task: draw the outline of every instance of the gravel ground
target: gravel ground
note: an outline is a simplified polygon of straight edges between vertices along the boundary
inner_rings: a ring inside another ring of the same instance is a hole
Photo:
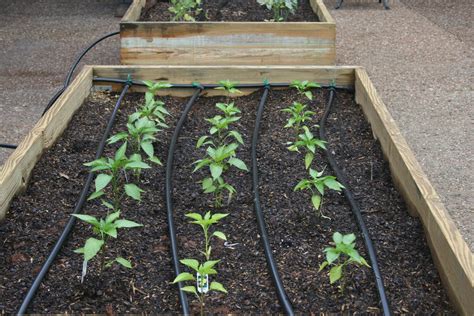
[[[359,65],[366,67],[377,89],[429,178],[472,250],[474,250],[474,172],[474,116],[472,22],[474,14],[472,1],[456,0],[442,0],[428,1],[416,0],[390,1],[391,10],[383,10],[377,1],[365,1],[345,0],[342,9],[334,10],[335,0],[327,0],[326,3],[337,23],[337,63]]]
[[[120,18],[113,17],[116,9],[121,2],[117,0],[82,0],[78,1],[68,0],[16,0],[14,1],[0,1],[0,143],[18,143],[36,123],[48,101],[62,85],[66,74],[71,64],[79,52],[97,38],[107,33],[118,30]],[[118,51],[118,36],[101,43],[84,58],[86,64],[119,64]],[[12,151],[0,147],[0,166]]]

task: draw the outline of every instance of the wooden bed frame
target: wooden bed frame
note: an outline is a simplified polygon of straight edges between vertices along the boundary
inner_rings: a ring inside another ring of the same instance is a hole
[[[215,83],[219,80],[228,78],[241,83],[256,83],[267,79],[271,82],[288,82],[294,79],[315,81],[322,84],[330,84],[334,79],[337,85],[355,89],[356,102],[361,106],[372,129],[374,137],[379,140],[385,156],[389,163],[393,179],[413,214],[421,219],[431,251],[441,277],[454,305],[461,315],[474,315],[473,266],[473,255],[434,189],[425,175],[384,104],[379,97],[365,70],[359,67],[302,66],[115,66],[86,66],[48,112],[38,122],[8,159],[0,173],[0,218],[5,217],[10,203],[16,194],[20,193],[26,186],[32,170],[44,151],[52,145],[62,134],[74,114],[78,110],[93,88],[119,90],[121,85],[102,82],[93,82],[93,77],[102,77],[126,79],[130,73],[135,80],[160,80],[175,83]],[[183,96],[190,95],[192,91],[169,89],[166,94]],[[130,90],[144,90],[136,86]]]
[[[146,0],[134,0],[120,23],[121,48],[120,53],[121,63],[129,65],[155,65],[159,64],[174,65],[182,64],[193,65],[334,65],[336,56],[336,26],[334,21],[322,0],[310,0],[311,5],[320,22],[144,22],[138,21],[142,11],[146,4]]]

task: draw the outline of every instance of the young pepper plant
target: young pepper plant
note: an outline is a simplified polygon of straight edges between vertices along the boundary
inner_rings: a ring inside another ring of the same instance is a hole
[[[164,82],[142,81],[148,87],[145,93],[145,102],[135,113],[131,114],[129,118],[129,122],[132,123],[141,118],[146,118],[150,120],[156,122],[157,127],[167,128],[166,121],[166,116],[170,115],[165,106],[164,102],[155,99],[155,95],[156,91],[163,89],[173,87],[168,83]]]
[[[139,227],[144,225],[125,219],[120,219],[120,211],[118,210],[109,214],[104,218],[97,219],[96,217],[90,215],[80,214],[72,214],[77,218],[91,225],[94,233],[99,238],[91,237],[87,239],[83,247],[74,250],[75,253],[83,254],[84,259],[82,268],[81,283],[82,283],[87,272],[88,262],[98,255],[100,251],[102,251],[101,258],[100,271],[102,272],[103,268],[111,266],[115,262],[127,268],[132,268],[130,261],[122,257],[118,257],[105,264],[105,254],[107,247],[107,241],[109,237],[117,238],[118,233],[118,229]],[[114,209],[114,207],[106,202],[102,203],[110,209]]]
[[[242,93],[238,88],[237,90],[236,85],[239,83],[228,80],[222,80],[218,82],[219,86],[219,87],[214,88],[217,90],[225,90],[227,93],[227,98],[226,103],[229,104],[230,102],[230,98],[232,94],[236,94],[237,93],[241,94]]]
[[[312,193],[311,200],[312,204],[316,211],[318,211],[320,216],[326,218],[330,218],[322,214],[321,210],[323,202],[323,197],[325,193],[325,187],[336,191],[340,191],[345,187],[340,183],[338,182],[334,176],[323,176],[324,170],[320,172],[310,168],[309,171],[310,179],[303,179],[295,186],[294,191],[303,190],[308,190]]]
[[[143,190],[139,188],[136,184],[127,182],[127,170],[138,170],[150,168],[150,166],[144,162],[127,158],[125,154],[127,147],[127,143],[124,143],[116,152],[114,158],[107,158],[103,157],[83,165],[90,167],[92,172],[97,172],[98,174],[95,179],[95,191],[89,196],[88,200],[96,199],[104,195],[106,187],[111,187],[113,209],[120,209],[120,202],[124,195],[124,194],[136,200],[140,201]]]
[[[272,10],[274,15],[273,21],[278,22],[287,20],[289,13],[294,14],[297,8],[298,4],[298,0],[256,0],[260,5],[265,6],[268,10]]]
[[[209,230],[212,225],[218,223],[222,219],[229,215],[227,214],[217,213],[211,215],[210,211],[205,214],[204,218],[200,213],[189,213],[184,216],[195,220],[190,223],[198,225],[202,228],[204,234],[205,242],[205,248],[203,252],[207,261],[210,260],[212,247],[210,243],[212,237],[216,237],[222,240],[226,241],[227,239],[224,233],[220,231],[215,231],[209,234]]]
[[[201,264],[195,259],[187,259],[179,260],[182,264],[192,269],[196,274],[196,276],[188,272],[181,273],[174,279],[173,283],[189,281],[197,282],[195,286],[191,285],[186,286],[181,289],[183,291],[194,294],[200,302],[201,315],[204,315],[205,303],[206,296],[209,291],[216,291],[226,293],[228,292],[220,282],[212,281],[209,285],[209,276],[218,274],[214,267],[220,260],[211,260],[211,253],[212,247],[210,243],[212,237],[216,237],[223,240],[226,240],[226,235],[222,232],[217,230],[210,234],[210,230],[211,226],[218,223],[222,219],[229,215],[228,214],[218,213],[213,214],[209,211],[203,216],[198,213],[190,213],[186,214],[187,217],[192,219],[191,223],[201,226],[203,232],[205,241],[204,246],[204,251],[200,252],[204,254],[206,261]]]
[[[287,144],[291,145],[287,148],[291,151],[299,152],[300,148],[304,148],[306,152],[305,157],[305,169],[309,169],[314,158],[316,152],[316,148],[326,149],[326,141],[321,140],[315,137],[311,132],[307,126],[303,126],[303,133],[298,136],[298,140],[294,142],[290,142]]]
[[[210,260],[200,264],[198,260],[194,259],[183,259],[179,261],[184,265],[192,269],[196,273],[196,277],[192,274],[188,272],[182,272],[174,279],[173,284],[180,282],[192,281],[196,283],[196,285],[188,285],[181,288],[182,291],[189,293],[194,294],[200,303],[200,315],[205,316],[206,295],[211,291],[221,292],[227,294],[227,291],[222,284],[216,281],[209,282],[209,275],[216,275],[217,271],[213,267],[221,260]]]
[[[290,87],[297,89],[299,93],[306,96],[309,100],[313,100],[313,95],[311,91],[311,89],[316,88],[320,88],[321,86],[315,82],[312,82],[307,80],[303,81],[295,80],[291,83]]]
[[[233,103],[227,104],[223,103],[219,103],[215,106],[222,111],[225,116],[217,115],[214,117],[206,120],[212,125],[209,131],[210,135],[203,136],[198,139],[196,147],[208,146],[206,150],[206,157],[205,157],[194,162],[195,166],[193,173],[204,167],[208,167],[211,176],[206,178],[201,182],[204,193],[213,193],[215,198],[215,205],[221,208],[223,199],[223,191],[229,192],[228,200],[231,201],[232,195],[236,192],[235,188],[224,180],[223,175],[231,166],[235,167],[241,170],[248,171],[246,164],[241,160],[235,157],[239,144],[243,144],[243,139],[240,133],[229,129],[230,124],[241,119],[236,115],[241,112]]]
[[[195,162],[196,165],[193,171],[194,172],[204,167],[208,167],[210,171],[211,176],[202,180],[202,188],[205,193],[213,193],[215,197],[215,203],[216,207],[221,207],[223,202],[223,193],[225,189],[229,193],[228,200],[230,201],[232,197],[236,192],[235,188],[224,180],[222,175],[232,166],[236,167],[241,170],[248,171],[246,164],[241,160],[235,157],[238,146],[235,142],[228,145],[222,145],[216,148],[209,146],[206,151],[207,155],[205,159],[200,159]]]
[[[153,143],[157,140],[155,134],[162,131],[156,127],[156,122],[151,120],[146,117],[142,117],[134,121],[129,120],[127,124],[127,132],[120,132],[108,139],[108,145],[122,141],[126,143],[130,143],[135,159],[141,161],[142,159],[141,152],[143,151],[151,162],[161,165],[162,164],[159,158],[155,156]]]
[[[302,126],[305,122],[312,120],[312,116],[316,113],[315,112],[306,110],[307,107],[308,106],[298,102],[294,102],[291,106],[281,110],[282,112],[289,113],[290,117],[288,118],[287,123],[284,127],[287,128],[293,128],[293,129],[297,135],[301,132]]]
[[[195,16],[200,14],[202,10],[201,5],[202,0],[171,0],[171,6],[169,7],[169,11],[174,14],[173,21],[182,21],[195,22]]]
[[[341,280],[340,290],[343,291],[345,282],[344,273],[344,268],[349,265],[363,266],[370,267],[366,261],[358,252],[355,248],[355,241],[356,237],[353,233],[344,235],[336,231],[333,235],[333,241],[336,247],[328,247],[324,249],[326,259],[320,266],[319,270],[320,272],[328,266],[332,266],[329,272],[330,284],[333,284],[339,280]]]

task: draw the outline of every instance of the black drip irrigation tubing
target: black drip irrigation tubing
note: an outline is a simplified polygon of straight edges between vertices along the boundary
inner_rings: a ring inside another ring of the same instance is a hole
[[[72,216],[71,215],[64,229],[37,276],[34,280],[25,297],[18,311],[17,315],[24,315],[29,305],[33,299],[39,286],[69,235],[76,222],[76,217]],[[117,114],[123,99],[131,84],[132,83],[127,83],[124,87],[109,119],[108,124],[105,130],[96,152],[95,159],[99,159],[102,155],[108,138]],[[88,195],[89,189],[94,177],[94,173],[90,171],[84,185],[77,203],[72,214],[78,214],[82,209]]]
[[[173,186],[172,182],[173,174],[173,168],[174,154],[178,138],[182,128],[186,120],[187,116],[193,105],[199,96],[203,88],[196,87],[196,90],[186,105],[177,124],[171,140],[167,158],[166,173],[165,193],[167,212],[171,249],[175,275],[177,276],[182,272],[180,272],[177,240],[176,235],[176,230],[173,217]],[[179,292],[179,297],[182,309],[182,313],[186,316],[190,314],[186,293],[181,290],[183,286],[182,282],[178,282]]]
[[[17,148],[17,145],[7,144],[2,144],[4,143],[0,144],[0,148],[15,149]]]
[[[259,185],[257,155],[257,147],[261,121],[270,86],[266,85],[258,108],[252,140],[251,154],[252,166],[252,175],[254,199],[254,207],[258,226],[267,262],[274,284],[276,288],[278,297],[281,305],[287,315],[294,315],[293,307],[285,291],[283,284],[279,275],[277,266],[272,254],[271,245],[270,247],[265,221],[261,207],[258,187]]]
[[[72,79],[73,74],[83,57],[94,47],[99,43],[108,38],[120,34],[117,30],[116,32],[112,32],[105,35],[98,39],[92,43],[79,54],[70,68],[66,77],[63,85],[54,95],[50,100],[43,111],[42,116],[46,115],[45,114],[52,106],[63,93],[69,85]],[[16,149],[18,145],[6,144],[0,144],[0,148],[12,149]],[[127,84],[128,82],[127,80],[123,80],[122,84]]]
[[[385,316],[391,316],[391,311],[390,306],[386,295],[383,280],[379,268],[375,249],[372,242],[368,231],[362,216],[360,207],[349,187],[345,174],[338,166],[328,146],[327,150],[325,150],[328,161],[338,180],[345,188],[343,190],[345,196],[349,203],[363,237],[366,248],[368,252],[372,268],[376,281],[376,285],[381,303],[382,308]],[[335,89],[331,88],[330,90],[329,99],[323,116],[320,122],[320,139],[326,141],[327,141],[325,128],[326,122],[334,102]]]
[[[92,43],[79,54],[70,68],[67,75],[62,88],[59,90],[57,92],[49,102],[43,111],[42,116],[45,114],[62,94],[69,85],[72,79],[75,70],[84,56],[94,47],[99,43],[108,38],[120,34],[117,30],[116,32],[112,32],[105,35],[98,39]],[[122,84],[127,84],[128,82],[126,79]]]
[[[253,89],[264,88],[268,87],[275,88],[286,88],[291,86],[291,83],[270,83],[266,81],[262,83],[237,84],[233,87],[240,89],[246,89],[244,88]],[[171,88],[194,89],[198,88],[203,90],[208,89],[214,89],[222,86],[218,84],[200,84],[195,82],[191,84],[176,84],[170,83]],[[125,79],[114,78],[100,77],[94,77],[93,80],[95,82],[103,82],[123,84],[128,81]],[[343,86],[324,85],[320,87],[325,89],[334,88],[340,90],[354,91],[352,90],[354,89]],[[133,86],[146,86],[144,82],[140,80],[132,80]]]

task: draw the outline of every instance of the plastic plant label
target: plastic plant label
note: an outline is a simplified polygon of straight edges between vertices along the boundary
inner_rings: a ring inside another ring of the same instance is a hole
[[[197,282],[197,286],[196,286],[199,293],[207,293],[209,290],[209,278],[207,274],[203,276],[199,273],[197,273],[196,278]]]

